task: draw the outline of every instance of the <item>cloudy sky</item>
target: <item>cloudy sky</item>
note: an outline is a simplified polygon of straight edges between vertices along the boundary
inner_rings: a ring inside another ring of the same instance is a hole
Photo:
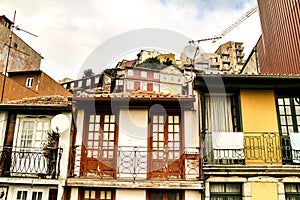
[[[13,19],[14,11],[16,10],[16,18],[15,23],[21,28],[39,36],[35,37],[20,31],[14,32],[44,57],[41,64],[41,69],[56,80],[59,80],[67,77],[75,79],[80,76],[79,74],[84,62],[95,49],[111,39],[127,32],[147,28],[164,29],[176,32],[194,40],[213,37],[219,34],[225,29],[249,10],[256,5],[256,0],[105,0],[28,0],[24,1],[18,0],[1,0],[0,7],[0,15],[6,15],[9,19]],[[208,41],[199,44],[205,52],[214,52],[220,44],[224,43],[230,40],[235,41],[244,42],[246,58],[256,43],[261,33],[259,17],[257,12],[220,40],[215,43]],[[136,54],[140,49],[135,49],[125,58],[134,59]],[[99,63],[99,71],[95,72],[100,72],[106,67],[113,67],[111,66],[103,66]],[[120,42],[124,45],[128,44],[133,41],[128,40]],[[95,69],[95,65],[91,68]]]

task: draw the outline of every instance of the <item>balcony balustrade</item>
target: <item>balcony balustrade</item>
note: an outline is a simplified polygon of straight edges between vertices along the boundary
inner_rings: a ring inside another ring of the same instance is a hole
[[[244,133],[244,149],[213,149],[212,133],[205,133],[203,136],[204,140],[203,147],[203,165],[210,164],[237,164],[241,165],[254,164],[263,164],[261,163],[270,164],[300,164],[300,150],[292,150],[291,144],[290,137],[286,135],[282,136],[278,133]]]
[[[118,179],[150,179],[154,178],[163,179],[175,179],[188,180],[190,179],[195,180],[199,179],[199,148],[186,148],[180,153],[178,155],[174,153],[174,149],[171,150],[167,148],[159,149],[159,153],[157,154],[157,150],[151,150],[146,147],[130,147],[122,146],[116,147],[110,153],[106,154],[107,149],[104,147],[98,147],[98,154],[91,156],[89,152],[90,147],[81,146],[77,146],[73,157],[74,166],[71,172],[75,176],[88,177]],[[154,153],[159,157],[154,158]]]
[[[46,178],[57,179],[60,174],[60,163],[62,151],[62,148],[48,148],[49,153],[45,154],[43,149],[39,148],[27,148],[21,147],[23,148],[15,147],[1,147],[0,152],[0,173],[1,177],[25,177],[42,178]]]

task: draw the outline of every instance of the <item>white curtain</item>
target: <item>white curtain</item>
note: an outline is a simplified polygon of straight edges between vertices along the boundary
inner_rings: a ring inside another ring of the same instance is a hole
[[[206,106],[206,126],[208,130],[208,132],[232,132],[233,130],[232,117],[231,105],[231,101],[230,96],[222,95],[224,96],[208,96],[205,98]]]

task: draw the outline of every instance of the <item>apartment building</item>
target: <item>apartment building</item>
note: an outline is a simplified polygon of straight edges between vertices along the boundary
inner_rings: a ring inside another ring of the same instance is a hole
[[[121,93],[96,95],[92,97],[73,97],[76,116],[77,132],[73,145],[74,151],[71,157],[70,176],[67,180],[66,186],[68,190],[69,199],[112,199],[116,200],[151,199],[172,199],[176,200],[191,199],[201,199],[202,183],[200,179],[199,157],[199,144],[197,103],[194,96],[168,95],[160,95],[148,92],[133,92],[125,95]]]
[[[69,154],[71,135],[74,135],[74,128],[72,121],[71,107],[67,99],[62,96],[47,96],[43,97],[38,97],[21,99],[0,104],[0,155],[1,159],[0,164],[0,199],[30,199],[39,200],[43,199],[56,200],[64,199],[64,187],[68,173]],[[47,136],[48,133],[52,135],[52,126],[60,127],[64,121],[65,130],[61,129],[57,131],[56,145],[50,145],[51,142]],[[54,124],[53,119],[58,115],[63,116],[64,120],[59,121]],[[44,154],[47,148],[49,154]]]
[[[215,53],[219,55],[222,63],[222,69],[228,71],[230,71],[239,72],[243,66],[245,62],[243,59],[244,55],[243,51],[244,49],[243,44],[244,43],[240,42],[229,41],[219,46]]]
[[[300,183],[299,173],[300,169],[299,165],[300,161],[299,152],[300,137],[299,130],[300,101],[298,92],[300,88],[300,76],[258,75],[243,75],[225,74],[213,75],[197,74],[193,84],[200,102],[201,134],[200,138],[202,146],[202,172],[205,189],[203,199],[241,199],[250,200],[273,199],[298,199],[300,195],[299,189]]]

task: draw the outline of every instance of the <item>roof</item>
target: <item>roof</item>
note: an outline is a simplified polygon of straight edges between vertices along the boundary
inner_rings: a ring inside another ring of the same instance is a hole
[[[137,59],[133,60],[129,60],[131,61],[124,60],[122,61],[119,67],[119,68],[124,69],[126,67],[131,67],[135,64],[136,60]]]
[[[18,100],[9,101],[4,104],[15,105],[20,105],[29,106],[27,105],[34,106],[68,106],[69,104],[68,100],[64,97],[55,95],[57,96],[45,96],[29,98],[25,98]],[[2,105],[1,103],[0,105]]]
[[[239,74],[237,73],[233,74],[229,73],[225,74],[202,74],[198,73],[195,78],[194,83],[194,89],[202,89],[206,90],[208,89],[211,93],[215,89],[220,92],[220,89],[225,89],[223,88],[230,89],[300,89],[300,75],[296,75],[262,74],[255,75],[251,74]]]
[[[164,99],[171,98],[193,98],[196,96],[192,95],[184,95],[167,93],[150,91],[142,90],[139,90],[131,92],[113,93],[94,94],[83,93],[77,98],[95,97],[95,98],[99,97],[106,98],[162,98],[160,99],[166,98]]]
[[[167,107],[172,107],[176,109],[181,108],[181,109],[186,108],[193,108],[193,104],[195,101],[195,95],[178,95],[154,92],[150,91],[144,91],[141,90],[133,92],[118,93],[102,94],[87,94],[71,98],[76,105],[76,107],[84,107],[95,106],[101,109],[105,108],[122,107],[129,107],[127,106],[133,107],[142,108],[151,106],[155,104],[165,105]],[[114,104],[114,102],[118,104]]]

